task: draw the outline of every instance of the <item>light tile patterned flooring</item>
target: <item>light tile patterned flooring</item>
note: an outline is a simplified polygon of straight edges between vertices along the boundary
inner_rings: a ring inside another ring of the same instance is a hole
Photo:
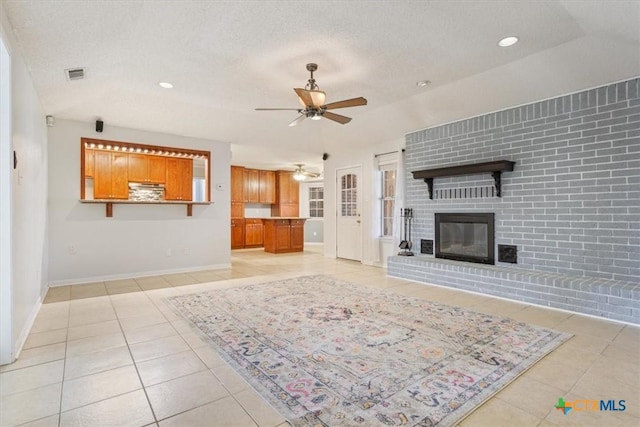
[[[571,425],[640,426],[640,328],[498,299],[386,277],[385,270],[349,261],[324,258],[315,248],[302,254],[266,254],[260,250],[233,251],[232,269],[179,274],[56,288],[50,290],[19,359],[13,364],[0,367],[0,426],[218,426],[286,426],[286,420],[272,409],[212,350],[178,317],[161,300],[167,296],[310,274],[326,274],[366,286],[390,289],[398,293],[502,316],[574,333],[574,337],[550,354],[463,420],[460,426],[538,426]],[[626,400],[626,412],[571,412],[565,416],[553,406],[560,396],[569,401],[580,399],[605,399]]]

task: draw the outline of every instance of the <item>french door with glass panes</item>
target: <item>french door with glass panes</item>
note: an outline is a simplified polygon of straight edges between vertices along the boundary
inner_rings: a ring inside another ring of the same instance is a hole
[[[336,193],[337,219],[336,254],[338,258],[343,258],[353,260],[362,261],[362,239],[361,206],[361,195],[359,190],[361,171],[361,166],[337,169],[337,189]]]

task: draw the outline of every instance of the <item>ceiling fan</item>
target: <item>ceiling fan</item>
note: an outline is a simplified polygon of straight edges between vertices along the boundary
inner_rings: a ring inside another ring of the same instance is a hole
[[[321,91],[312,74],[317,70],[318,65],[314,63],[307,63],[306,68],[310,73],[310,78],[304,89],[302,88],[294,88],[294,89],[303,108],[256,108],[257,111],[294,110],[301,114],[288,125],[293,127],[306,118],[310,118],[313,120],[319,120],[323,117],[337,122],[341,124],[345,124],[351,121],[351,118],[328,111],[334,109],[351,107],[367,105],[367,99],[360,97],[325,104],[326,93]]]
[[[303,168],[304,164],[294,164],[297,168],[294,172],[293,178],[298,181],[300,181],[304,180],[308,178],[317,178],[321,176],[321,174],[319,173],[308,172]]]

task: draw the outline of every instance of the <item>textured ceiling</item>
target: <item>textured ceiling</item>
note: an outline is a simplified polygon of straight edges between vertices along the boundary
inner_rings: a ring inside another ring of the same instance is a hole
[[[400,140],[409,131],[640,75],[640,1],[187,1],[62,1],[2,1],[34,81],[46,114],[59,118],[93,122],[98,116],[110,125],[232,142],[233,163],[266,168],[293,168],[293,163],[306,163],[313,171],[322,168],[321,153]],[[255,107],[298,107],[293,87],[303,87],[309,75],[304,66],[310,61],[320,64],[315,76],[321,89],[327,92],[327,103],[361,95],[368,99],[368,106],[335,111],[353,118],[346,126],[328,120],[304,121],[294,128],[286,125],[297,116],[295,111],[255,112]],[[80,81],[66,81],[64,69],[86,66],[87,77]],[[518,35],[521,42],[510,48],[497,48],[497,41],[507,35]],[[415,85],[417,80],[429,79],[433,84],[421,89]],[[175,84],[171,91],[158,87],[160,80]]]

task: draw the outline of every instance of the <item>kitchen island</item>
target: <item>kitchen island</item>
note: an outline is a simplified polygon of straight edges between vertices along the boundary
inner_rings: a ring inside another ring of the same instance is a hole
[[[277,253],[303,252],[304,248],[304,224],[307,219],[295,217],[271,217],[269,218],[262,218],[264,226],[264,252]]]

